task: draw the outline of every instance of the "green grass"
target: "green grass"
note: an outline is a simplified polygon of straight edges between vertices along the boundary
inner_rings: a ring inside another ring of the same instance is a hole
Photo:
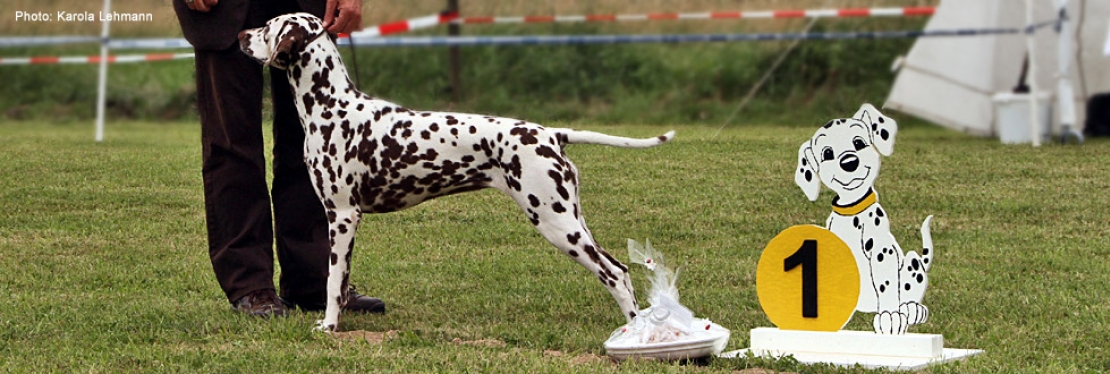
[[[613,300],[594,278],[543,241],[509,199],[491,190],[443,198],[403,212],[365,217],[358,236],[352,280],[362,290],[389,302],[388,315],[345,315],[344,331],[397,332],[380,344],[356,338],[337,338],[309,331],[319,314],[297,312],[287,318],[263,321],[231,313],[207,260],[201,193],[199,129],[195,123],[111,123],[104,144],[93,143],[89,123],[5,122],[0,131],[0,372],[45,372],[724,372],[751,367],[804,372],[859,372],[864,370],[798,365],[788,360],[712,360],[706,367],[647,362],[613,365],[604,359],[603,340],[624,322]],[[1110,370],[1110,232],[1107,227],[1110,210],[1110,141],[1093,139],[1083,146],[1002,146],[996,140],[973,138],[925,125],[906,123],[879,181],[884,206],[892,215],[894,233],[908,249],[920,244],[916,229],[927,214],[935,214],[933,230],[937,256],[926,301],[932,312],[930,322],[911,331],[943,334],[948,347],[985,349],[986,353],[961,363],[928,369],[935,373],[1102,372]],[[754,285],[755,266],[762,247],[778,232],[795,224],[821,224],[829,213],[830,192],[811,204],[792,182],[797,148],[823,120],[799,126],[735,125],[713,139],[715,126],[676,125],[679,136],[672,144],[642,151],[577,145],[567,149],[582,171],[582,205],[598,241],[623,260],[625,238],[648,239],[683,269],[679,287],[687,307],[734,331],[728,349],[747,347],[749,329],[769,325],[758,305]],[[645,136],[660,134],[666,127],[623,125],[592,128],[615,134]],[[857,316],[848,328],[866,330],[865,318]],[[642,300],[647,284],[638,273],[635,282]]]

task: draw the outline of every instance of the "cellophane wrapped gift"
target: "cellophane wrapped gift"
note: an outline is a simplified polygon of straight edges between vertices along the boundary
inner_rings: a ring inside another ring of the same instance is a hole
[[[647,356],[663,358],[696,358],[696,356],[682,357],[671,357],[657,347],[691,348],[683,346],[685,341],[694,345],[706,345],[705,349],[688,351],[695,355],[705,351],[705,355],[719,353],[727,342],[728,330],[713,323],[707,319],[696,318],[693,312],[680,303],[676,285],[678,270],[673,271],[665,264],[662,254],[653,249],[649,240],[644,245],[629,238],[628,243],[630,262],[643,265],[649,271],[648,278],[650,285],[648,300],[650,306],[644,309],[629,323],[615,330],[605,344],[611,355],[616,350],[623,354],[641,351]]]

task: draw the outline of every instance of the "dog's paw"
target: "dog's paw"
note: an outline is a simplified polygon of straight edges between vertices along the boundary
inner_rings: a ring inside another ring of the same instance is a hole
[[[928,320],[929,312],[928,307],[916,302],[908,302],[900,305],[899,312],[903,314],[907,317],[907,322],[911,325],[915,325],[924,323]]]
[[[314,331],[320,332],[329,333],[335,332],[337,327],[335,323],[328,323],[324,320],[316,320],[315,324]]]
[[[875,333],[888,335],[903,334],[905,333],[909,325],[906,314],[896,311],[884,311],[876,314],[873,322]]]

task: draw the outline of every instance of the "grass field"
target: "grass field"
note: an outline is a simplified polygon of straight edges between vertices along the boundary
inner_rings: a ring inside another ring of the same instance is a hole
[[[615,366],[604,357],[603,340],[623,322],[615,303],[595,278],[544,242],[510,200],[492,190],[443,198],[403,212],[364,217],[355,252],[352,283],[390,303],[385,316],[345,316],[343,332],[330,336],[309,331],[319,314],[297,312],[284,319],[258,320],[232,313],[216,283],[207,258],[202,206],[198,125],[191,123],[111,123],[104,144],[94,144],[91,123],[8,122],[0,125],[0,371],[15,372],[727,372],[755,367],[802,372],[861,372],[865,370],[796,365],[788,360],[713,360],[703,367],[640,361]],[[1065,373],[1110,371],[1110,194],[1110,141],[1093,139],[1083,146],[1002,146],[996,140],[973,138],[925,125],[905,123],[893,156],[886,159],[878,187],[896,235],[907,249],[921,244],[916,228],[931,213],[937,256],[925,302],[933,312],[929,322],[910,331],[943,334],[949,347],[984,349],[985,355],[925,371],[940,373]],[[792,182],[797,149],[825,118],[799,126],[736,124],[713,139],[714,127],[676,126],[679,136],[672,144],[642,151],[578,145],[567,149],[582,171],[584,211],[598,240],[620,259],[626,259],[625,238],[648,239],[682,269],[679,287],[685,305],[733,331],[728,350],[747,347],[749,329],[768,325],[755,296],[754,273],[760,250],[778,232],[794,224],[823,224],[832,195],[825,190],[818,203],[810,203]],[[663,132],[664,126],[604,126],[604,132],[647,137]],[[865,318],[857,315],[848,328],[866,331]],[[647,284],[638,272],[635,283],[642,301]]]

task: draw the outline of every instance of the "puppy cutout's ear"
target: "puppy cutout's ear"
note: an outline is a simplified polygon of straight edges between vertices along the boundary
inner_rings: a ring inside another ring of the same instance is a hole
[[[819,195],[821,183],[819,176],[819,166],[816,161],[810,145],[810,141],[808,140],[801,145],[798,155],[798,168],[795,174],[795,182],[803,191],[807,198],[811,201],[816,201]]]
[[[869,103],[864,103],[852,118],[854,118],[863,122],[869,126],[872,143],[883,156],[890,156],[893,152],[895,139],[898,129],[897,122],[890,118],[885,116]]]
[[[308,30],[293,23],[290,27],[287,27],[284,33],[278,36],[278,44],[272,51],[270,56],[269,65],[280,69],[284,69],[288,67],[296,56],[303,50],[305,43],[309,36]]]

